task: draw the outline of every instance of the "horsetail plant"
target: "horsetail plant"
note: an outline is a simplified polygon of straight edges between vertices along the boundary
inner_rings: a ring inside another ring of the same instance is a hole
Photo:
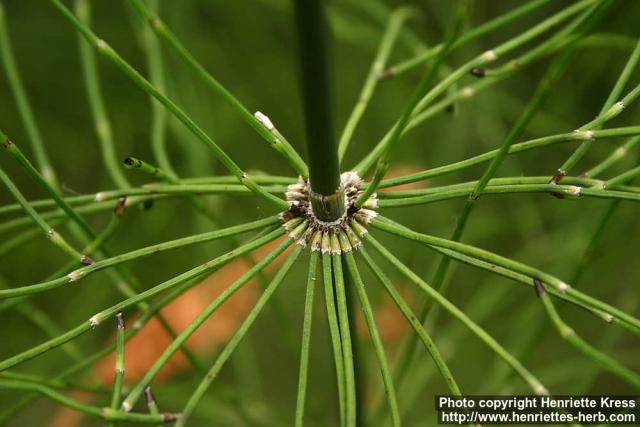
[[[135,19],[147,69],[144,74],[92,29],[91,1],[75,0],[73,9],[60,0],[47,0],[51,7],[78,34],[80,64],[89,110],[106,176],[117,188],[86,194],[68,194],[63,170],[56,170],[38,118],[9,34],[11,20],[0,2],[0,52],[4,73],[35,161],[6,132],[11,124],[0,121],[0,141],[10,168],[20,168],[48,198],[29,200],[8,172],[0,169],[0,180],[17,203],[0,205],[1,259],[45,236],[69,261],[37,283],[15,283],[0,276],[0,312],[19,311],[47,333],[49,339],[0,359],[0,389],[10,397],[0,423],[8,423],[40,395],[110,426],[135,424],[187,426],[206,418],[208,425],[339,425],[343,427],[415,425],[413,400],[429,384],[428,402],[437,391],[458,396],[479,390],[496,394],[510,389],[541,395],[564,393],[545,370],[529,366],[529,349],[542,345],[545,332],[554,331],[590,363],[593,376],[600,368],[624,383],[619,390],[640,390],[637,361],[625,359],[611,343],[604,344],[575,321],[614,327],[631,342],[640,336],[637,304],[610,303],[600,290],[577,289],[618,207],[640,202],[639,165],[627,166],[640,141],[640,125],[609,126],[625,114],[640,96],[640,84],[634,81],[640,56],[640,40],[596,32],[613,4],[612,0],[579,0],[549,14],[550,0],[533,0],[474,27],[474,1],[461,0],[454,3],[441,42],[428,47],[409,24],[420,14],[411,5],[389,10],[379,1],[348,0],[348,7],[385,19],[384,26],[375,24],[380,39],[357,100],[340,133],[336,132],[335,61],[332,26],[342,7],[322,0],[294,0],[291,5],[299,63],[307,160],[285,136],[292,126],[286,121],[274,125],[281,112],[252,111],[225,87],[160,16],[168,6],[157,0],[124,0]],[[535,196],[556,207],[603,199],[609,202],[584,250],[556,271],[462,241],[487,200],[513,196],[523,199],[531,221],[540,221],[540,210],[528,200]],[[494,87],[546,62],[545,71],[494,148],[441,166],[389,176],[410,134],[435,117],[484,93],[500,93]],[[279,323],[275,336],[288,326],[294,304],[281,301],[302,263],[306,274],[295,358],[299,357],[290,386],[296,393],[285,413],[275,405],[257,409],[257,397],[242,387],[226,390],[223,369],[232,362],[248,377],[262,370],[254,358],[233,361],[242,352],[269,353],[265,345],[248,347],[252,329],[268,327],[258,321],[266,307],[274,307]],[[593,120],[576,122],[534,138],[532,129],[584,50],[614,42],[623,45],[629,56]],[[173,89],[176,64],[264,140],[293,171],[288,176],[272,175],[235,161],[226,146],[215,141],[206,125],[198,122]],[[519,330],[520,348],[492,334],[484,321],[511,293],[489,286],[491,297],[478,315],[457,303],[452,270],[462,264],[530,287],[528,301],[518,292],[518,314],[541,313],[540,323]],[[109,64],[150,98],[150,158],[132,151],[121,163],[117,126],[98,69]],[[212,230],[123,250],[113,250],[124,228],[139,215],[152,216],[151,204],[176,199],[203,217]],[[110,278],[109,302],[69,328],[39,305],[37,297],[71,289],[83,292],[91,275],[103,270]],[[358,134],[377,90],[411,78],[411,72],[420,75],[401,109],[391,109],[392,124],[378,141],[358,148]],[[215,355],[204,358],[189,345],[205,325],[256,281],[260,290],[241,320],[233,323]],[[155,283],[129,266],[141,260],[215,242],[226,244],[225,252],[214,257],[204,248],[207,260]],[[479,385],[459,373],[468,371],[452,354],[465,347],[463,333],[471,333],[518,381],[499,374]],[[197,140],[227,171],[206,177],[186,177],[171,145],[171,123],[181,125],[186,144]],[[244,267],[177,331],[166,307],[241,262]],[[464,200],[448,239],[407,224],[407,217],[438,202]],[[128,374],[133,354],[125,350],[151,322],[157,322],[171,340],[138,376]],[[161,397],[162,413],[151,390],[165,392],[161,378],[180,352],[195,377],[184,381],[189,396]],[[545,161],[560,165],[550,176],[521,173],[499,176],[505,165],[522,153],[538,154],[546,148],[557,151]],[[403,343],[389,344],[382,326],[381,299],[385,294],[410,331]],[[29,361],[43,359],[60,346],[72,363],[55,374],[32,374],[17,370]],[[426,281],[423,267],[393,248],[399,243],[432,250],[436,257],[432,279]],[[105,323],[116,323],[115,341],[92,353],[76,339],[96,332]],[[255,207],[260,218],[231,226],[220,205],[235,200],[242,207]],[[334,389],[320,400],[336,403],[335,414],[324,410],[311,396],[320,370],[332,364],[332,372],[323,379]],[[86,374],[109,354],[115,354],[115,370],[106,386]],[[539,21],[514,36],[481,47],[507,26],[545,14]],[[319,304],[326,319],[327,340],[317,340],[322,325],[314,319]],[[231,412],[233,422],[223,421],[219,412],[206,410],[211,401]],[[592,148],[607,140],[624,141],[602,155]],[[394,64],[395,56],[407,43],[415,48],[411,56]],[[582,159],[596,160],[581,174],[572,174]],[[557,152],[575,142],[577,147],[564,162]],[[433,382],[430,373],[416,374],[419,362],[441,377]],[[97,231],[95,217],[110,214],[108,223]],[[92,394],[89,404],[70,393],[75,390]],[[351,166],[350,150],[366,153]],[[377,366],[379,383],[369,375],[369,364]],[[429,179],[461,178],[434,186]],[[631,288],[614,280],[606,286]],[[141,185],[132,184],[142,177],[151,181]],[[441,311],[454,320],[446,324]]]

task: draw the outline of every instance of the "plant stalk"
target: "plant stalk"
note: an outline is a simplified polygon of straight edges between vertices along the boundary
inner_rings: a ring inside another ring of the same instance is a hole
[[[311,190],[310,197],[313,211],[320,220],[327,221],[334,221],[344,214],[344,197],[340,182],[338,153],[331,114],[331,93],[330,68],[328,58],[327,22],[325,7],[325,0],[296,0],[295,4],[297,28],[299,41],[299,51],[301,71],[306,134],[309,159],[309,170]]]

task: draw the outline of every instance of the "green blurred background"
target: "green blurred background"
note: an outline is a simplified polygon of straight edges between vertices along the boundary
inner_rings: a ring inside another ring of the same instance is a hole
[[[251,111],[264,111],[300,152],[306,152],[291,2],[278,0],[241,0],[230,2],[203,0],[161,1],[161,16],[202,64]],[[44,0],[4,0],[9,30],[20,70],[54,167],[68,196],[115,188],[103,166],[82,79],[76,34],[52,7]],[[557,336],[532,290],[470,267],[455,265],[448,295],[537,374],[553,393],[632,393],[632,388],[609,375],[597,374],[593,383],[584,380],[596,367]],[[471,217],[463,241],[533,265],[562,278],[570,278],[585,247],[609,202],[605,200],[561,200],[545,194],[484,196]],[[395,156],[396,165],[424,169],[459,160],[499,147],[549,64],[548,58],[523,70],[503,82],[458,105],[455,114],[443,112],[405,137]],[[593,119],[606,99],[638,37],[640,1],[616,0],[594,31],[621,35],[612,46],[580,48],[561,82],[528,127],[522,140],[569,131]],[[284,345],[287,334],[298,343],[301,327],[305,270],[302,262],[275,296],[287,307],[285,325],[268,308],[238,352],[256,352],[263,393],[249,399],[249,411],[263,419],[290,424],[294,410],[298,357]],[[164,49],[168,92],[244,169],[294,176],[287,164],[171,53]],[[355,102],[384,28],[386,14],[401,2],[370,0],[342,0],[329,3],[333,30],[334,97],[336,128],[341,129]],[[579,285],[585,292],[640,316],[635,300],[640,283],[638,207],[630,202],[620,205]],[[478,340],[459,329],[448,315],[442,315],[432,329],[435,341],[452,354],[450,366],[465,393],[528,393],[521,379],[506,375],[502,362]],[[153,160],[149,143],[150,99],[112,65],[100,59],[99,69],[118,156]],[[109,248],[113,253],[212,229],[185,200],[158,201],[150,210],[130,209]],[[380,84],[346,157],[345,170],[367,153],[399,116],[422,72],[418,70]],[[103,273],[74,286],[62,288],[31,298],[66,330],[120,299]],[[309,425],[336,425],[332,358],[323,309],[316,307],[308,403]],[[146,74],[146,58],[140,40],[140,22],[123,0],[92,0],[94,30],[137,69]],[[0,258],[0,278],[11,288],[38,282],[66,262],[65,255],[50,247],[43,236]],[[229,242],[215,242],[134,262],[132,270],[148,288],[229,249]],[[587,339],[636,370],[640,368],[638,340],[572,307],[565,317]],[[221,165],[174,120],[169,120],[168,141],[172,161],[181,177],[227,174]],[[448,238],[462,206],[461,199],[387,212],[392,218],[421,231]],[[557,1],[454,52],[446,62],[452,68],[528,28],[571,2]],[[499,171],[499,176],[550,175],[575,148],[571,143],[509,157]],[[12,309],[0,312],[0,357],[6,358],[47,339],[29,318]],[[454,1],[410,1],[419,11],[408,27],[428,46],[441,41]],[[432,395],[447,391],[436,375],[424,387],[400,389],[399,402],[407,408],[407,425],[433,425]],[[272,214],[272,208],[249,197],[206,197],[206,201],[230,226]],[[28,141],[3,70],[0,77],[0,126],[30,156]],[[381,237],[390,249],[423,277],[431,278],[438,256],[426,249],[395,238]],[[163,410],[179,410],[197,383],[199,377],[187,371],[155,389]],[[233,409],[216,390],[202,404],[192,425],[248,425],[236,416],[215,420]],[[70,364],[67,354],[57,349],[18,368],[27,372],[51,377]],[[56,405],[42,398],[20,413],[8,426],[45,426]],[[46,196],[7,155],[0,155],[0,165],[30,200]],[[477,0],[468,26],[475,26],[523,2]],[[368,384],[367,401],[381,385],[367,336],[361,336],[361,354]],[[76,340],[87,355],[102,347],[113,331],[106,324]],[[604,158],[621,141],[609,140],[595,144],[575,170],[580,173]],[[430,186],[478,179],[482,166],[437,179]],[[528,328],[542,323],[546,338],[533,348],[521,347]],[[412,39],[402,36],[392,56],[391,64],[413,55]],[[638,108],[631,107],[610,125],[615,127],[638,124]],[[0,411],[21,397],[20,393],[0,391]],[[231,387],[243,383],[231,366],[220,379]],[[615,175],[635,165],[637,152],[606,174]],[[374,302],[382,303],[380,287],[365,273]],[[416,378],[433,367],[427,356],[414,366]],[[87,218],[97,230],[104,226],[110,217],[108,213]],[[132,183],[143,184],[150,179],[134,171],[125,171]],[[0,205],[15,203],[7,191],[0,188]],[[421,299],[412,287],[402,286],[413,302]],[[487,314],[482,311],[494,297],[501,300]],[[629,82],[637,85],[640,75],[636,69]],[[19,232],[1,234],[0,243]],[[99,421],[86,419],[83,425],[102,425]],[[401,344],[398,339],[390,344],[390,353]],[[470,75],[460,85],[477,81]]]

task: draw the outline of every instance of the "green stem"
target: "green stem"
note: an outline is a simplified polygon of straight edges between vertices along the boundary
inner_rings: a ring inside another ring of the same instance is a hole
[[[521,6],[495,18],[461,35],[452,46],[452,50],[462,46],[478,38],[495,30],[500,29],[505,25],[543,6],[551,0],[535,0],[527,2]],[[428,50],[420,53],[412,58],[408,59],[388,68],[384,73],[385,76],[394,77],[404,73],[423,64],[435,56],[443,47],[443,42]],[[579,9],[573,12],[577,13]]]
[[[93,117],[96,133],[100,142],[100,146],[102,151],[102,156],[106,169],[114,182],[118,187],[122,189],[130,187],[130,184],[123,173],[115,149],[115,145],[110,121],[108,117],[104,100],[100,86],[100,81],[95,54],[91,47],[82,37],[78,36],[78,42],[82,69],[87,96]],[[86,25],[90,25],[91,19],[91,8],[90,3],[86,0],[75,0],[75,12],[81,22]]]
[[[341,343],[344,372],[345,390],[345,427],[355,427],[357,418],[357,402],[353,351],[346,295],[342,265],[341,254],[331,254],[331,262],[336,295],[336,301]],[[332,246],[340,248],[340,244],[336,235],[332,234],[331,238],[333,242]]]
[[[345,372],[342,347],[337,311],[331,262],[331,255],[327,252],[322,252],[322,263],[325,303],[326,310],[333,351],[336,374],[336,380],[338,392],[338,398],[340,418],[340,426],[346,427],[346,391]]]
[[[342,216],[344,209],[344,195],[341,187],[338,154],[333,125],[330,69],[325,0],[296,0],[295,5],[297,29],[299,41],[299,50],[306,135],[310,166],[309,171],[311,189],[310,196],[314,213],[322,220],[330,222]]]
[[[454,396],[462,396],[460,389],[440,352],[420,321],[418,319],[407,304],[403,299],[389,278],[377,264],[373,260],[364,247],[361,247],[360,253],[374,274],[382,284],[387,292],[416,333],[429,353],[441,375],[447,384],[449,389]]]
[[[395,389],[381,337],[378,329],[376,325],[374,314],[355,260],[353,253],[350,251],[343,254],[346,261],[349,274],[356,289],[369,331],[380,369],[391,416],[393,426],[397,427],[401,425]],[[341,240],[346,239],[346,243],[350,242],[344,232],[340,236]]]
[[[640,375],[632,371],[617,361],[592,346],[578,335],[573,329],[565,323],[554,306],[542,283],[536,281],[536,291],[542,302],[548,316],[556,328],[560,336],[588,357],[592,359],[601,366],[608,371],[619,377],[633,386],[637,389],[640,389]]]
[[[118,410],[119,404],[122,394],[122,385],[125,371],[124,350],[124,330],[125,326],[122,313],[116,313],[116,320],[117,327],[116,338],[115,378],[114,380],[113,389],[110,407],[113,410]],[[109,426],[114,427],[116,423],[110,423]]]
[[[285,201],[266,192],[225,153],[185,112],[156,88],[128,63],[103,40],[98,37],[93,31],[81,22],[77,18],[60,0],[48,0],[69,22],[100,54],[113,63],[128,77],[143,90],[163,104],[168,110],[192,132],[200,142],[210,149],[221,162],[238,180],[242,184],[261,197],[272,202],[281,209],[289,207]]]
[[[4,290],[0,290],[0,298],[14,297],[24,295],[50,290],[82,279],[91,274],[103,269],[135,259],[155,254],[164,251],[178,248],[194,244],[211,241],[261,228],[265,226],[279,222],[279,217],[269,217],[264,219],[241,225],[192,236],[187,237],[150,246],[112,257],[97,261],[91,265],[78,269],[65,276],[33,285],[14,288]]]
[[[295,427],[303,427],[308,376],[312,321],[313,317],[313,307],[314,295],[316,284],[317,267],[319,256],[319,252],[311,252],[307,282],[304,313],[301,350],[296,404],[295,415]]]
[[[411,9],[407,7],[401,7],[394,11],[390,16],[376,55],[357,100],[356,104],[346,123],[339,140],[338,157],[341,162],[352,139],[353,134],[359,123],[380,80],[380,76],[391,53],[393,47],[403,25],[409,17],[411,13]]]
[[[203,310],[198,315],[163,352],[145,374],[131,390],[122,403],[122,408],[127,411],[134,407],[137,401],[141,396],[145,388],[154,379],[157,374],[166,364],[175,353],[198,329],[211,316],[216,312],[218,308],[238,291],[258,273],[272,262],[291,245],[292,241],[290,238],[285,240],[276,248],[234,282],[221,293]]]
[[[535,394],[542,395],[548,394],[547,390],[537,378],[525,368],[522,364],[483,329],[474,322],[463,312],[432,288],[383,246],[368,234],[364,237],[374,248],[379,253],[398,269],[398,271],[433,299],[447,311],[459,320],[486,344],[516,372],[531,388]]]
[[[188,400],[183,410],[182,415],[175,425],[175,427],[184,427],[187,421],[215,379],[226,362],[231,356],[254,322],[267,302],[282,282],[304,248],[297,244],[294,249],[262,295],[228,343],[219,355],[205,377],[204,377]]]
[[[561,294],[566,294],[582,304],[603,312],[610,317],[619,318],[631,332],[640,335],[640,321],[633,316],[626,313],[605,303],[580,292],[554,276],[532,267],[479,248],[429,235],[418,233],[383,217],[376,217],[371,224],[375,227],[393,234],[422,243],[428,246],[435,246],[454,251],[503,268],[528,276],[531,280],[536,279],[551,286]]]
[[[13,183],[9,177],[1,168],[0,170],[0,180],[5,184],[9,191],[16,199],[20,205],[33,221],[37,224],[40,229],[51,242],[62,250],[79,263],[82,263],[85,258],[82,254],[77,251],[55,230],[30,206],[28,202]],[[11,143],[7,139],[6,143]],[[0,296],[3,291],[0,291]]]
[[[0,53],[9,85],[13,94],[17,108],[31,144],[40,172],[48,183],[54,187],[58,186],[57,179],[54,170],[48,157],[42,137],[38,126],[18,69],[11,44],[5,15],[4,6],[0,3]]]
[[[74,410],[109,421],[119,421],[135,423],[150,423],[154,424],[161,423],[166,423],[174,421],[179,417],[179,414],[169,414],[151,415],[136,413],[127,413],[109,408],[101,408],[81,403],[62,394],[44,385],[31,382],[26,382],[0,379],[0,389],[6,389],[24,391],[36,392]]]
[[[59,336],[0,362],[0,371],[3,371],[40,355],[75,338],[92,329],[106,319],[125,309],[147,300],[165,291],[175,288],[191,279],[215,270],[235,259],[273,240],[282,235],[282,229],[280,228],[260,238],[252,241],[238,248],[166,281],[112,306],[98,313],[85,322]],[[185,292],[189,287],[182,287],[180,291]],[[196,284],[189,282],[191,287]]]
[[[275,149],[283,155],[297,172],[304,177],[308,176],[307,166],[288,141],[274,127],[266,125],[271,121],[266,122],[260,119],[265,115],[257,114],[253,115],[219,82],[210,74],[206,70],[195,58],[160,19],[155,12],[146,7],[142,0],[128,0],[134,8],[156,34],[160,38],[166,42],[174,51],[208,87],[222,97],[240,116],[246,122]]]

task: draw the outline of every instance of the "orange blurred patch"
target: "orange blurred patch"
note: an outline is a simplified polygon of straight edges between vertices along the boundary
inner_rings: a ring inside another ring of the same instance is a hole
[[[407,164],[397,164],[392,166],[388,172],[385,176],[385,178],[393,178],[400,177],[414,173],[420,172],[424,170],[424,168],[417,165]],[[379,192],[383,192],[400,191],[424,188],[429,184],[430,180],[425,180],[417,182],[399,185],[397,186],[380,189]]]

